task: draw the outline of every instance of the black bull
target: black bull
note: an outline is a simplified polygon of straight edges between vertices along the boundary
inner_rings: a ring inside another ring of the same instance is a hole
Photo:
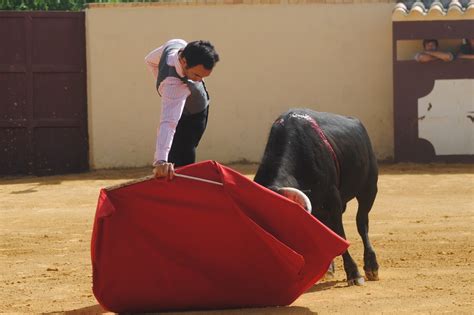
[[[345,235],[342,220],[342,216],[348,202],[355,197],[359,201],[356,219],[358,232],[364,244],[364,270],[368,280],[378,280],[378,263],[368,235],[369,225],[368,215],[371,209],[377,193],[378,168],[369,137],[363,125],[358,119],[304,109],[295,109],[282,114],[272,126],[262,161],[254,179],[256,182],[277,192],[283,187],[293,187],[305,192],[309,199],[313,209],[312,214],[344,239]],[[348,284],[363,284],[364,280],[350,254],[348,250],[342,255]]]

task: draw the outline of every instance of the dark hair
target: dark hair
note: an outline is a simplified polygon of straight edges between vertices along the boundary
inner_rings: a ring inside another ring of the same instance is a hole
[[[435,44],[437,48],[439,46],[438,41],[437,39],[424,39],[423,42],[423,49],[426,45],[427,44],[432,42],[436,43]]]
[[[191,68],[198,65],[203,65],[207,70],[212,70],[215,65],[219,60],[219,56],[215,49],[213,45],[208,41],[199,40],[188,43],[180,55],[185,58],[187,63],[187,67]]]

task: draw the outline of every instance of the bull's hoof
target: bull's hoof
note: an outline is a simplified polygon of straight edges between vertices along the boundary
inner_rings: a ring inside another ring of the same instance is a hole
[[[367,280],[372,281],[378,281],[379,279],[378,275],[378,271],[376,270],[365,270],[365,273]]]
[[[357,277],[359,278],[352,279],[348,279],[347,284],[348,282],[348,286],[352,286],[355,285],[359,286],[363,286],[365,282],[365,279],[362,277]]]

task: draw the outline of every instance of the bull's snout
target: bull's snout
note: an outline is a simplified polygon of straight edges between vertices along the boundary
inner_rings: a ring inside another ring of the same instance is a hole
[[[277,192],[282,195],[291,200],[301,205],[308,213],[312,213],[312,206],[310,201],[308,197],[301,191],[295,188],[289,187],[284,187],[277,189]]]

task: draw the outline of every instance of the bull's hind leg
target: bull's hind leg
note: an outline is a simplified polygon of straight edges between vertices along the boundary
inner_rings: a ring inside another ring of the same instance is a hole
[[[364,247],[364,268],[365,274],[368,280],[373,281],[379,280],[378,273],[379,266],[377,261],[375,252],[370,242],[368,233],[369,231],[369,219],[368,215],[372,207],[377,191],[376,187],[370,191],[366,192],[365,196],[357,196],[358,204],[359,204],[356,219],[358,232],[362,239]]]
[[[343,238],[346,239],[342,218],[343,210],[343,206],[338,189],[335,187],[333,187],[331,194],[330,202],[328,204],[328,209],[331,216],[331,223],[333,231]],[[358,270],[357,266],[347,249],[342,255],[344,267],[346,273],[348,285],[364,285],[364,278],[360,274]]]

